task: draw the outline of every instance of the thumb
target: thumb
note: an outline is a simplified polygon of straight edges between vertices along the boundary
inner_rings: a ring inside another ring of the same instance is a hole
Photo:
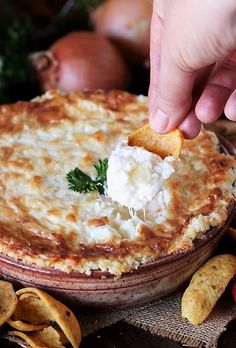
[[[167,47],[161,47],[162,50],[159,69],[158,87],[153,86],[151,82],[156,80],[152,75],[155,74],[155,57],[150,56],[151,62],[151,67],[150,92],[153,96],[153,91],[155,88],[155,102],[152,102],[154,106],[153,107],[150,114],[150,126],[157,132],[162,133],[166,133],[178,127],[178,126],[186,116],[192,105],[192,92],[196,74],[194,71],[188,71],[181,68],[178,64],[174,57],[169,55],[168,48],[168,44]]]

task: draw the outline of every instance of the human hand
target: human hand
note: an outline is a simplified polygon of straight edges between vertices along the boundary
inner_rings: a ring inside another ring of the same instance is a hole
[[[151,29],[151,49],[150,53],[151,63],[151,78],[149,92],[149,105],[150,123],[153,129],[160,133],[166,133],[177,127],[182,130],[185,137],[190,139],[196,137],[201,127],[201,122],[206,123],[215,121],[224,112],[228,119],[236,121],[236,4],[235,0],[220,0],[216,1],[208,0],[201,1],[197,0],[154,0],[154,5]]]

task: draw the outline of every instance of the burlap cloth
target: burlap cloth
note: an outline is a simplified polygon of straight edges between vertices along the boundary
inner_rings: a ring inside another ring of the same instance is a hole
[[[234,318],[236,318],[236,306],[230,298],[225,296],[219,301],[205,323],[198,326],[194,326],[190,324],[186,320],[181,317],[181,300],[182,294],[179,294],[160,300],[155,303],[132,309],[114,312],[101,313],[85,312],[78,315],[79,323],[80,321],[83,336],[93,333],[104,327],[109,326],[119,321],[123,321],[158,335],[169,338],[192,347],[201,347],[212,348],[217,346],[217,341],[221,334],[226,328],[227,324]]]
[[[100,329],[111,325],[119,321],[123,321],[149,331],[154,334],[169,338],[192,347],[201,347],[212,348],[217,346],[217,341],[221,334],[226,328],[227,325],[231,320],[236,318],[236,306],[230,298],[230,296],[224,295],[217,304],[208,318],[205,323],[198,326],[193,326],[186,320],[181,317],[181,302],[182,292],[154,303],[133,309],[113,312],[100,313],[88,312],[81,313],[77,316],[81,325],[83,337]],[[214,129],[218,133],[222,135],[232,143],[236,145],[236,124],[226,121],[217,121],[214,125],[209,127]]]

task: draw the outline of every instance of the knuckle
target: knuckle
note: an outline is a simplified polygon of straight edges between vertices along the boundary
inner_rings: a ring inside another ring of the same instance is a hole
[[[159,90],[157,98],[159,107],[162,109],[172,112],[181,114],[185,114],[189,109],[191,104],[191,100],[183,95],[180,99],[180,96],[176,97],[176,95],[173,95],[167,92],[160,90]]]
[[[230,70],[235,69],[236,67],[236,54],[235,57],[232,57],[230,56],[225,59],[223,63],[224,67]]]

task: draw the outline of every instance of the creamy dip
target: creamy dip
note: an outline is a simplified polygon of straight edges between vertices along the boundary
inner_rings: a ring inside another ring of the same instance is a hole
[[[165,181],[174,171],[174,158],[170,156],[163,159],[159,156],[148,151],[143,148],[134,146],[128,146],[126,141],[121,141],[111,154],[108,164],[107,179],[107,195],[113,200],[130,209],[138,210],[143,209],[164,189]]]

